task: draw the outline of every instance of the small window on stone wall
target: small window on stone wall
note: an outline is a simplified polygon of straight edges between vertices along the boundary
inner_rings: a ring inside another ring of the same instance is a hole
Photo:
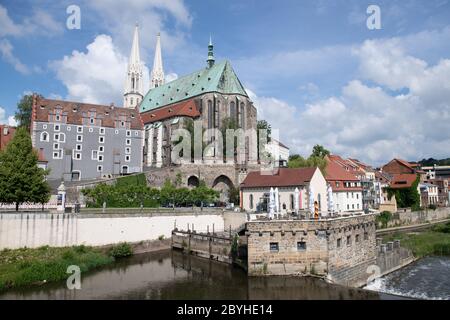
[[[300,251],[305,251],[306,249],[306,242],[304,241],[299,241],[301,242],[297,242],[297,250]]]
[[[351,235],[347,236],[347,246],[350,246],[351,244],[351,236],[349,236]]]
[[[358,243],[359,241],[360,235],[359,234],[355,236],[355,243]]]
[[[340,248],[341,246],[341,238],[338,238],[337,241],[337,248]]]
[[[270,242],[270,251],[273,252],[278,252],[279,250],[279,246],[278,242]]]
[[[368,240],[368,232],[364,232],[364,240]]]

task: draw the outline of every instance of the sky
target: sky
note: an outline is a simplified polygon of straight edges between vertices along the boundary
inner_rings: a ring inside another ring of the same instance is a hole
[[[329,0],[302,1],[298,0],[192,0],[130,0],[126,1],[100,0],[96,1],[0,0],[0,123],[14,124],[13,117],[17,103],[24,94],[35,92],[51,98],[97,103],[121,105],[127,64],[135,23],[140,26],[141,57],[145,65],[144,80],[148,87],[149,69],[152,65],[156,34],[161,32],[163,62],[167,81],[205,67],[209,35],[213,40],[216,60],[228,59],[258,110],[258,118],[267,120],[278,133],[281,141],[290,147],[290,152],[308,156],[314,144],[322,144],[334,154],[359,159],[377,167],[395,157],[411,160],[450,157],[450,0],[399,1]],[[71,4],[80,7],[80,29],[68,29],[66,23],[71,14],[66,10]],[[367,23],[373,12],[367,13],[368,5],[378,5],[381,29],[368,29]]]

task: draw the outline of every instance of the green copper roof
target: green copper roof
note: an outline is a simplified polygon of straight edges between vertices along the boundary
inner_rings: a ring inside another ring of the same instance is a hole
[[[249,97],[246,92],[228,61],[227,60],[215,64],[210,68],[205,68],[201,70],[182,77],[161,86],[151,89],[144,98],[140,106],[140,112],[144,112],[171,104],[209,92],[218,92],[224,94],[238,94]]]

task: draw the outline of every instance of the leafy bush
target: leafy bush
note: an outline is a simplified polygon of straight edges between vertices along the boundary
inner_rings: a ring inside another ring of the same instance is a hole
[[[382,228],[387,228],[388,224],[388,223],[392,218],[392,213],[388,211],[382,211],[376,218],[376,219],[378,226],[380,223]]]
[[[450,233],[450,222],[445,223],[447,224],[440,224],[436,225],[431,229],[435,232],[446,233]]]
[[[437,208],[438,207],[434,204],[431,204],[427,207],[432,210],[436,210]]]
[[[109,254],[111,256],[115,258],[119,258],[129,256],[133,254],[133,250],[130,244],[124,242],[117,245],[115,245],[110,249]]]

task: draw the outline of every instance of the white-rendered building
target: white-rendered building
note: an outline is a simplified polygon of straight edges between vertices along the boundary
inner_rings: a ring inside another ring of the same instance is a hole
[[[241,192],[241,208],[249,212],[268,212],[269,193],[271,188],[278,188],[280,210],[279,213],[283,214],[290,213],[295,211],[295,189],[298,188],[299,192],[299,211],[310,211],[310,203],[309,190],[313,190],[313,199],[318,202],[319,209],[321,216],[328,216],[327,183],[319,168],[279,168],[274,175],[259,171],[249,173],[240,186]]]

